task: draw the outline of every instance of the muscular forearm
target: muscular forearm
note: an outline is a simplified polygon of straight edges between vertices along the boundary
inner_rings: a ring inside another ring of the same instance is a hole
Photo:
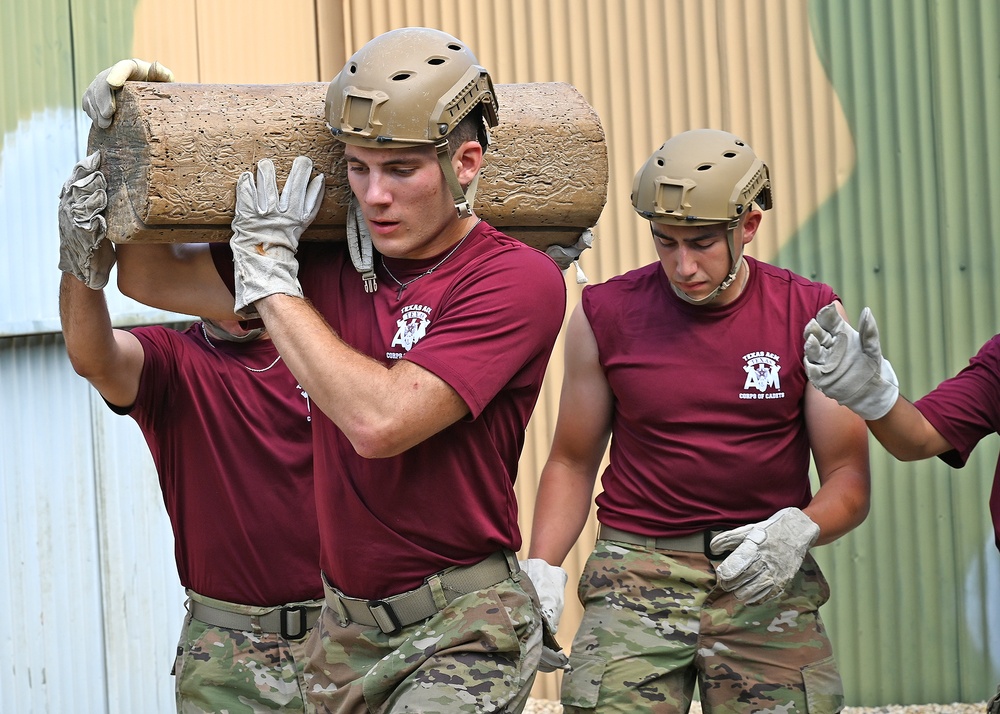
[[[529,558],[540,558],[553,565],[561,565],[576,542],[590,514],[596,471],[593,476],[578,472],[563,464],[550,460],[544,467],[540,480],[533,517]]]
[[[301,298],[276,293],[254,303],[274,342],[289,368],[309,394],[313,402],[343,431],[360,455],[373,458],[392,456],[416,445],[465,415],[469,411],[461,398],[444,382],[416,365],[403,361],[389,368],[350,347],[332,329],[312,306]]]
[[[869,429],[886,450],[901,461],[913,461],[932,457],[953,449],[951,445],[930,423],[912,403],[900,396],[890,411],[881,419],[867,422]]]
[[[234,313],[234,298],[215,268],[207,244],[143,244],[143,245],[118,245],[118,286],[122,293],[146,305],[170,311],[222,320],[238,319]]]
[[[870,508],[870,482],[868,472],[845,467],[832,474],[828,475],[808,506],[803,510],[820,528],[820,535],[815,545],[822,545],[835,541],[861,524],[867,516]]]
[[[111,403],[122,406],[130,405],[135,399],[143,362],[142,348],[130,333],[113,329],[110,316],[103,291],[90,289],[75,277],[64,273],[61,278],[59,295],[60,317],[68,356],[75,371],[90,382]]]
[[[77,373],[85,377],[104,365],[115,348],[112,325],[103,290],[92,290],[79,280],[68,273],[62,273],[59,292],[59,313],[68,356]]]

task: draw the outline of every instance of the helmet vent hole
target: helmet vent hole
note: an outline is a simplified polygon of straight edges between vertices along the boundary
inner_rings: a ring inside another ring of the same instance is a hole
[[[661,158],[657,158],[657,162],[656,160],[657,165],[661,167],[664,166],[664,162]]]
[[[705,171],[709,170],[713,168],[712,164],[702,164],[697,167],[698,172],[699,171]]]
[[[396,74],[391,77],[392,81],[405,81],[411,77],[411,73],[407,72],[401,72]]]
[[[457,44],[451,43],[450,42],[447,46],[449,50],[456,52],[460,52],[463,50],[462,46]]]
[[[352,63],[349,68],[349,72],[352,74],[356,74],[358,70],[358,66],[359,65]]]
[[[445,64],[446,60],[444,58],[436,57],[428,59],[427,64],[434,66],[441,65]]]
[[[723,153],[724,158],[734,158],[737,156],[737,152],[733,151],[728,151]]]

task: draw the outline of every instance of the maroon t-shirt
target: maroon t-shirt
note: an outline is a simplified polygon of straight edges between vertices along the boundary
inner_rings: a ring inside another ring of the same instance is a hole
[[[941,435],[952,445],[953,449],[940,455],[940,459],[956,469],[965,465],[972,451],[983,437],[1000,431],[1000,334],[990,339],[970,361],[969,365],[952,378],[946,380],[924,397],[913,403]],[[998,462],[990,499],[990,505],[996,544],[1000,549],[1000,462]]]
[[[131,409],[114,409],[136,419],[152,454],[175,540],[175,557],[181,584],[205,596],[237,603],[267,606],[323,597],[319,566],[318,532],[312,476],[312,446],[309,402],[282,360],[266,371],[252,372],[246,368],[265,369],[279,355],[268,339],[240,345],[217,341],[212,349],[197,323],[183,332],[156,326],[132,329],[146,353],[136,403]]]
[[[805,507],[812,498],[808,474],[810,454],[803,408],[807,381],[803,365],[803,328],[819,309],[837,298],[831,288],[747,257],[752,270],[744,292],[732,303],[719,307],[690,305],[675,295],[658,262],[584,289],[583,306],[597,341],[600,361],[615,398],[609,466],[602,475],[603,492],[596,498],[600,523],[647,536],[682,535],[709,528],[728,527],[764,520],[783,507]]]
[[[321,563],[330,582],[351,597],[380,598],[418,587],[425,577],[450,566],[471,564],[502,548],[518,550],[521,545],[514,484],[526,426],[538,396],[545,369],[564,316],[567,290],[560,270],[548,256],[480,222],[457,251],[430,275],[418,278],[401,293],[375,254],[379,290],[368,295],[343,243],[303,243],[299,250],[300,278],[304,293],[347,344],[386,365],[405,358],[429,370],[455,388],[472,414],[394,458],[362,459],[334,423],[314,409],[317,504],[322,540]],[[438,263],[444,255],[425,260],[385,260],[393,274],[404,284]],[[231,268],[217,259],[221,275],[232,284]]]

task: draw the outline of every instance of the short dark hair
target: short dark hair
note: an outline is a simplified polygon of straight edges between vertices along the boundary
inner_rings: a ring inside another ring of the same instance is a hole
[[[447,137],[449,150],[449,154],[454,154],[460,145],[468,141],[479,141],[483,146],[484,153],[486,149],[485,141],[486,131],[481,105],[477,105],[457,124],[455,128]]]

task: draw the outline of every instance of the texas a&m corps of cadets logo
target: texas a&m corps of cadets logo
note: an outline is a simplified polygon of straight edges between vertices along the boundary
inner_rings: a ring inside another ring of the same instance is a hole
[[[401,359],[405,353],[411,349],[425,334],[430,325],[429,315],[432,309],[430,306],[416,304],[404,306],[401,310],[401,317],[396,320],[397,328],[391,343],[391,348],[402,348],[402,351],[387,351],[387,359]]]
[[[744,369],[746,377],[743,389],[739,395],[740,399],[770,399],[781,398],[785,396],[781,388],[779,372],[781,368],[779,363],[780,357],[773,353],[765,351],[757,351],[744,355]]]

